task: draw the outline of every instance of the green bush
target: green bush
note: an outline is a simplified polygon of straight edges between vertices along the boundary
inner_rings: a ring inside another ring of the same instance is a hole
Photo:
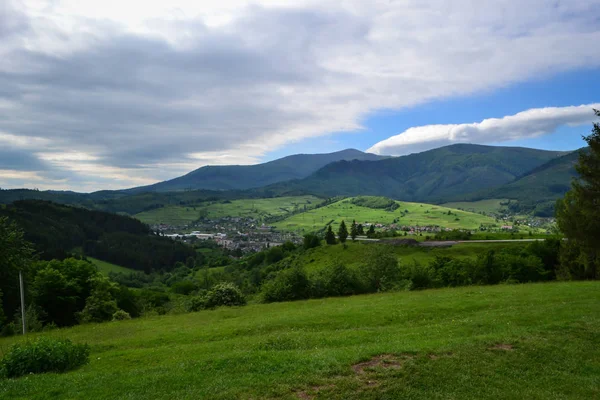
[[[207,308],[206,305],[206,297],[204,296],[194,296],[189,299],[187,303],[186,308],[188,312],[196,312]]]
[[[190,281],[186,280],[175,283],[171,286],[171,290],[175,293],[184,295],[188,295],[194,291],[197,290],[197,285]]]
[[[112,317],[112,321],[116,321],[129,320],[131,319],[131,317],[129,313],[123,310],[117,310],[113,315]]]
[[[314,278],[312,282],[311,297],[344,296],[356,294],[364,292],[364,286],[354,271],[340,264],[338,264],[323,270]]]
[[[291,268],[279,272],[275,278],[264,283],[262,287],[262,297],[264,302],[271,302],[290,301],[309,298],[310,294],[310,283],[305,273],[299,268]]]
[[[212,308],[220,306],[240,306],[246,304],[246,299],[238,287],[231,283],[221,283],[216,285],[210,290],[207,293],[205,297],[206,308]]]
[[[12,346],[0,362],[0,375],[10,378],[17,377],[30,373],[61,372],[69,371],[87,363],[89,359],[89,354],[90,350],[88,344],[73,344],[69,339],[58,339],[42,337],[31,342],[19,343]]]

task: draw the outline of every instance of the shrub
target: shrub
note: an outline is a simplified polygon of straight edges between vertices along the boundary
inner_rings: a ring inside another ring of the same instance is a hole
[[[189,294],[197,289],[197,286],[193,282],[185,280],[185,281],[178,282],[174,284],[171,286],[171,290],[175,293],[185,295],[189,295]]]
[[[356,273],[343,265],[339,264],[325,269],[313,280],[312,287],[312,297],[339,296],[346,296],[360,293],[364,291],[363,286]]]
[[[207,293],[205,297],[206,304],[206,308],[213,308],[219,306],[240,306],[246,304],[246,299],[238,287],[231,283],[221,283],[216,285],[210,290]]]
[[[58,339],[42,337],[32,342],[20,343],[13,345],[5,355],[0,363],[0,375],[10,378],[16,377],[31,373],[58,372],[65,372],[76,368],[87,363],[89,359],[89,346],[86,344],[73,344],[69,339]]]
[[[191,297],[188,301],[186,308],[188,312],[196,312],[207,308],[206,305],[206,297],[204,296],[194,296],[196,297]]]
[[[392,252],[386,249],[381,248],[377,248],[369,254],[369,261],[366,265],[362,267],[361,272],[367,285],[367,290],[371,292],[378,292],[392,290],[394,286],[400,279],[400,271],[396,255]]]
[[[298,268],[291,268],[280,272],[279,272],[275,278],[264,283],[262,287],[263,302],[274,302],[298,300],[308,298],[310,294],[310,283],[304,272]]]
[[[117,310],[113,315],[112,317],[112,321],[116,321],[129,320],[131,319],[131,317],[129,313],[123,310]]]

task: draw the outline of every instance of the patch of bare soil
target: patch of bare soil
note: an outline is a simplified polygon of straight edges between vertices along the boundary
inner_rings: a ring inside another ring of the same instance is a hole
[[[364,362],[358,363],[353,365],[352,368],[356,374],[364,374],[367,369],[379,368],[390,369],[400,369],[406,361],[414,358],[414,356],[406,354],[398,356],[390,354],[384,354],[372,358],[372,359]]]
[[[309,392],[307,391],[301,391],[296,393],[296,394],[299,399],[306,400],[310,400],[314,399],[316,395],[309,394]],[[317,394],[324,389],[333,388],[336,386],[334,384],[330,384],[328,385],[315,386],[311,387],[312,392],[313,392]]]
[[[506,344],[500,343],[501,344],[497,344],[489,348],[489,350],[495,350],[512,351],[514,350],[514,346],[510,344]]]

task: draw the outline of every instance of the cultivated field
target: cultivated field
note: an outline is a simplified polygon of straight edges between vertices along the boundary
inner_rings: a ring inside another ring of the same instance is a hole
[[[284,215],[298,209],[309,208],[322,201],[314,196],[295,196],[291,197],[286,197],[236,200],[224,202],[207,202],[192,206],[169,206],[152,210],[135,215],[136,218],[147,224],[158,224],[162,223],[172,225],[185,225],[197,220],[201,217],[211,218],[234,217],[250,217],[259,219],[263,219],[272,216]]]
[[[76,343],[87,342],[93,347],[89,364],[77,370],[62,374],[45,374],[0,381],[0,398],[5,399],[321,399],[516,399],[592,399],[600,396],[600,285],[595,281],[522,285],[505,285],[392,293],[264,305],[250,305],[246,307],[83,326],[46,332],[42,335],[71,338]],[[2,350],[22,337],[0,339]]]
[[[499,226],[495,219],[478,214],[435,205],[397,201],[400,207],[393,211],[387,211],[383,209],[374,209],[356,205],[351,203],[351,199],[345,199],[324,207],[297,214],[275,224],[278,229],[301,232],[307,232],[321,229],[328,223],[333,220],[332,225],[336,230],[342,220],[349,224],[354,219],[358,223],[377,223],[390,224],[397,218],[397,225],[416,226],[437,225],[448,228],[459,229],[476,229],[482,224]]]

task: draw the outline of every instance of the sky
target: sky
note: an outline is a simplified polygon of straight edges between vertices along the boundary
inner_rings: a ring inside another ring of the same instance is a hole
[[[565,150],[584,147],[583,137],[597,119],[592,108],[600,108],[600,54],[595,48],[600,41],[600,3],[596,0],[497,0],[489,3],[476,0],[296,0],[149,1],[145,0],[0,0],[0,188],[34,188],[85,192],[139,186],[176,177],[204,165],[253,164],[297,153],[325,153],[350,148],[386,155],[405,155],[459,142]]]

